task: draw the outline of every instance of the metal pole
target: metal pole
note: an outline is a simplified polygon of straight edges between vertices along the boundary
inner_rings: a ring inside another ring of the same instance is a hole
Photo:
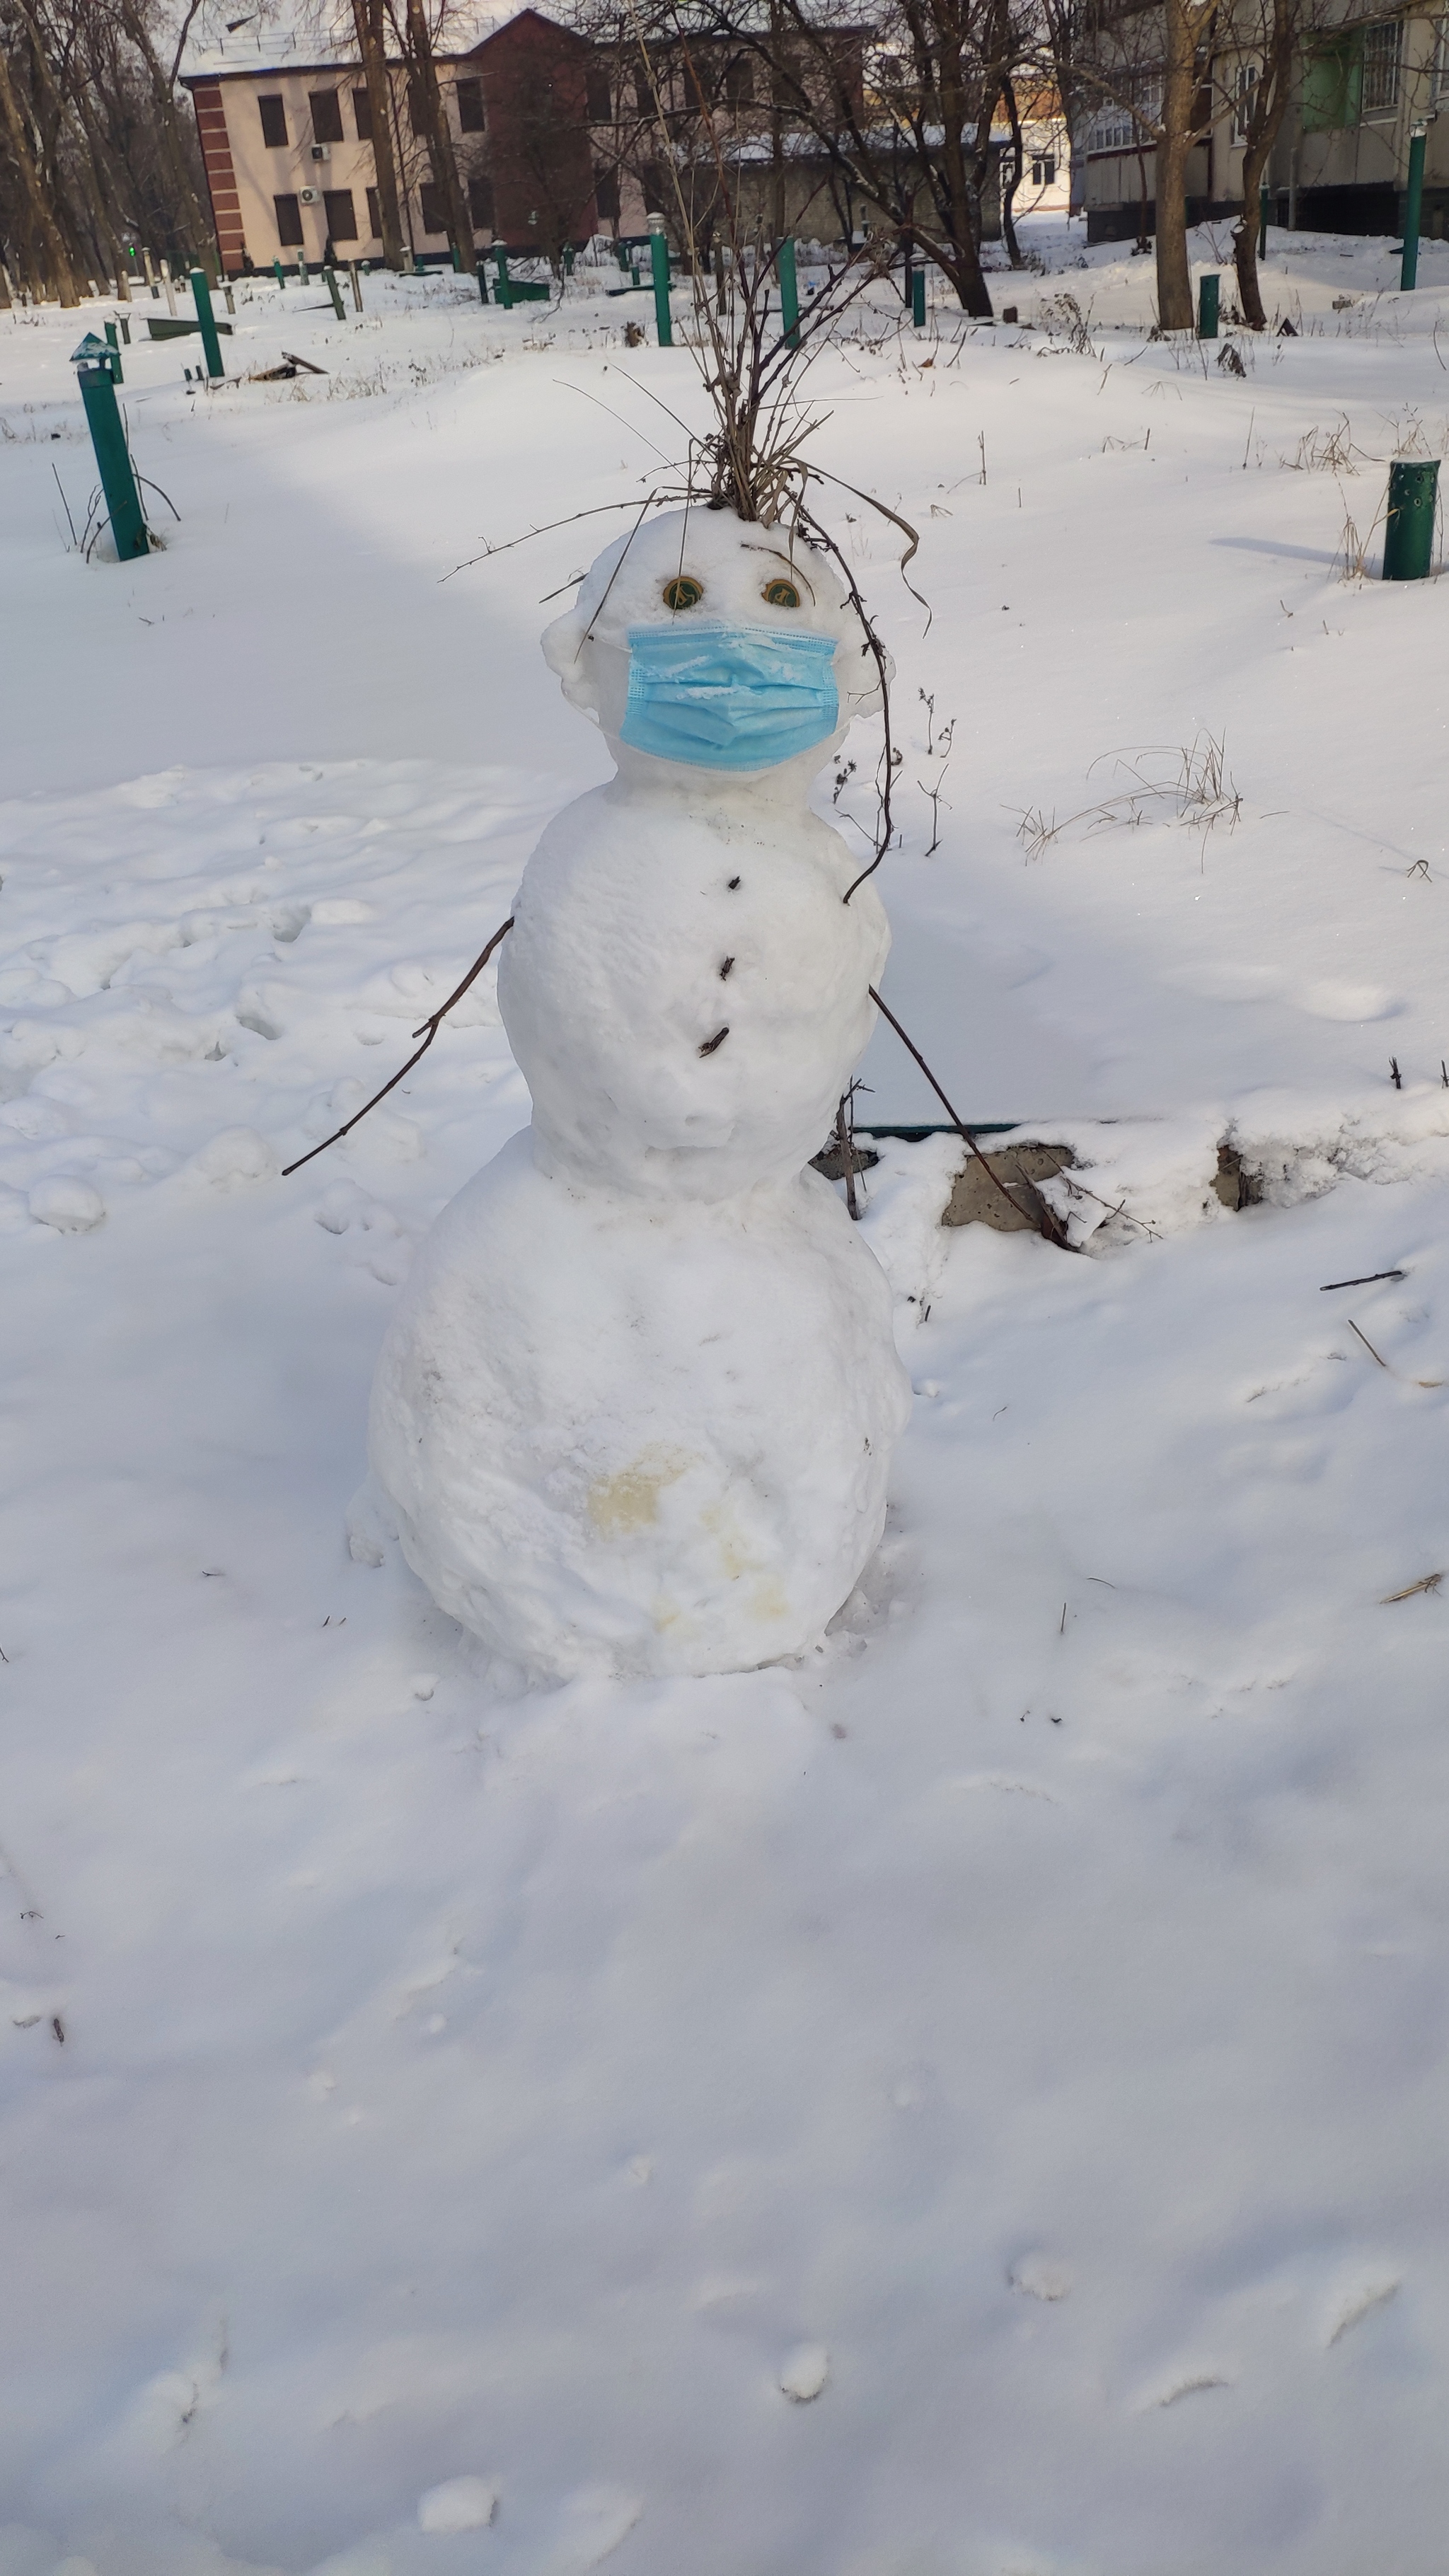
[[[324,276],[336,317],[340,320],[345,319],[345,310],[335,270],[331,265],[324,268]]]
[[[1200,341],[1215,340],[1218,336],[1220,280],[1217,273],[1209,272],[1202,275],[1199,282],[1199,312],[1197,336]]]
[[[285,289],[285,274],[279,255],[274,260],[273,265],[274,271],[279,288]]]
[[[777,266],[780,287],[783,334],[790,346],[799,348],[799,301],[794,238],[786,236],[778,245]]]
[[[670,268],[668,244],[662,215],[651,215],[649,219],[651,256],[658,344],[662,348],[672,347],[672,326],[670,306]]]
[[[913,325],[917,329],[924,329],[926,322],[926,279],[924,265],[915,265],[911,273],[911,300]]]
[[[199,267],[191,270],[190,279],[209,376],[213,381],[225,375],[211,299],[209,283],[203,270]]]
[[[1399,581],[1425,578],[1430,573],[1436,510],[1439,460],[1396,460],[1390,468],[1383,579]]]
[[[356,311],[361,314],[364,310],[358,264],[354,259],[348,264],[352,295]]]
[[[116,323],[108,320],[104,326],[106,340],[115,354],[112,369],[114,381],[118,383],[123,382],[122,364],[119,352],[119,337]]]
[[[1415,289],[1416,282],[1424,168],[1426,151],[1426,127],[1421,124],[1411,133],[1406,191],[1400,292]]]
[[[82,363],[76,370],[118,557],[123,561],[146,555],[151,547],[117,404],[109,362]]]

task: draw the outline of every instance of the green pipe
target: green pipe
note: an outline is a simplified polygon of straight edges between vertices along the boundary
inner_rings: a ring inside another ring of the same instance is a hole
[[[149,538],[117,404],[110,363],[83,363],[76,370],[118,558],[122,562],[146,555],[150,551]]]
[[[1427,130],[1421,126],[1411,134],[1406,190],[1400,292],[1415,289],[1416,282]]]
[[[794,238],[786,236],[778,245],[777,266],[780,288],[783,334],[789,345],[797,349],[800,345],[799,322],[799,302]]]
[[[334,268],[329,265],[324,270],[324,277],[336,316],[340,320],[345,319],[345,310],[340,289]]]
[[[209,377],[214,380],[225,375],[211,299],[209,283],[203,270],[197,266],[189,274]]]
[[[1197,336],[1200,341],[1214,340],[1218,337],[1220,280],[1217,272],[1204,273],[1199,282],[1199,312]]]
[[[278,286],[284,289],[286,280],[282,264],[279,256],[274,259],[273,266]]]
[[[104,326],[106,340],[115,354],[112,370],[113,380],[117,383],[123,382],[122,364],[119,353],[119,337],[115,321],[107,321]]]
[[[650,248],[656,315],[658,345],[662,348],[672,347],[672,323],[670,305],[670,271],[669,250],[662,217],[651,217],[650,222]]]
[[[911,300],[913,325],[917,329],[924,329],[926,321],[926,282],[924,266],[915,266],[911,274]]]
[[[1401,581],[1426,578],[1431,568],[1436,511],[1439,459],[1392,462],[1390,471],[1383,579]]]

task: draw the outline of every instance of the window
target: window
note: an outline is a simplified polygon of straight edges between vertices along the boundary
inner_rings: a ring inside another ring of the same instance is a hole
[[[460,129],[464,133],[482,133],[485,129],[485,119],[482,86],[480,80],[459,80],[456,84],[456,97]]]
[[[420,190],[423,231],[429,235],[446,234],[449,230],[445,194],[441,186],[433,182],[423,182]]]
[[[358,237],[356,223],[353,192],[349,189],[324,191],[324,202],[327,233],[334,243],[357,241]]]
[[[408,81],[407,100],[410,132],[415,137],[425,137],[428,131],[425,100],[421,84],[416,81]]]
[[[1248,140],[1250,122],[1260,74],[1258,64],[1244,61],[1237,66],[1234,89],[1234,111],[1231,141],[1236,145],[1245,145]]]
[[[304,238],[301,210],[298,196],[294,194],[273,196],[279,245],[285,247],[302,245]]]
[[[284,102],[280,94],[258,96],[258,100],[264,144],[272,148],[284,148],[289,144]]]
[[[1396,20],[1364,29],[1363,41],[1362,112],[1363,117],[1393,112],[1398,107],[1403,24]]]
[[[329,90],[308,95],[314,138],[319,143],[341,142],[343,138],[341,99],[338,91]]]
[[[1042,155],[1033,158],[1031,166],[1032,184],[1037,187],[1050,187],[1055,184],[1056,170],[1055,155]]]
[[[734,109],[753,105],[755,94],[754,63],[749,55],[738,55],[731,60],[726,68],[725,91],[727,105]]]
[[[375,187],[368,187],[366,191],[367,213],[370,240],[382,240],[381,208],[379,190]]]
[[[606,124],[611,122],[613,113],[608,74],[604,66],[591,63],[586,68],[586,115],[590,124]]]
[[[617,222],[620,212],[620,199],[618,178],[613,172],[595,172],[594,189],[596,209],[601,223]]]
[[[359,142],[371,142],[373,138],[371,99],[367,89],[353,89],[352,100],[356,137]]]
[[[1085,149],[1089,153],[1140,149],[1151,140],[1127,104],[1105,101],[1087,126]],[[1156,120],[1161,110],[1161,75],[1154,71],[1120,74],[1124,95],[1134,100],[1146,118]]]
[[[1354,30],[1319,44],[1305,59],[1302,94],[1302,122],[1304,133],[1341,129],[1359,122],[1363,85],[1363,30]]]
[[[475,229],[492,231],[495,227],[494,196],[492,182],[486,175],[478,174],[468,179],[468,198],[470,217]]]

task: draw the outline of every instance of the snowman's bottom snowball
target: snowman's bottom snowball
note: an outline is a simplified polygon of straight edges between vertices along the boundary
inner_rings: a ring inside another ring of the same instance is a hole
[[[909,1412],[909,1385],[893,1346],[889,1285],[828,1185],[813,1172],[717,1204],[644,1202],[542,1176],[525,1132],[451,1201],[423,1247],[378,1361],[370,1426],[371,1467],[397,1512],[404,1555],[440,1605],[497,1650],[539,1675],[706,1673],[743,1669],[806,1649],[847,1596],[882,1534],[890,1446]]]

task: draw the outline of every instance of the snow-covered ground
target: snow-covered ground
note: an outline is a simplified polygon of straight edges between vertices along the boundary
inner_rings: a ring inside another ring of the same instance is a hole
[[[903,330],[887,299],[817,366],[820,463],[920,527],[911,598],[884,525],[839,489],[829,503],[897,659],[903,841],[879,876],[896,930],[886,992],[965,1113],[1074,1145],[1083,1256],[940,1220],[955,1148],[887,1144],[867,1213],[917,1395],[881,1556],[813,1658],[731,1680],[528,1692],[439,1614],[404,1568],[347,1554],[372,1364],[415,1241],[447,1198],[528,1116],[487,982],[357,1137],[284,1182],[278,1170],[367,1096],[500,920],[540,824],[605,766],[537,654],[542,606],[624,521],[589,518],[445,580],[453,565],[544,520],[642,499],[703,407],[689,352],[622,348],[648,300],[485,311],[454,279],[367,284],[361,321],[293,285],[240,299],[223,388],[187,389],[195,343],[132,346],[124,400],[168,550],[127,568],[68,549],[93,479],[67,354],[92,314],[0,317],[0,521],[7,643],[0,820],[0,1216],[5,1358],[0,2168],[5,2210],[0,2576],[577,2576],[1340,2576],[1438,2576],[1449,2500],[1444,1648],[1449,1566],[1449,1137],[1443,586],[1377,582],[1388,458],[1449,444],[1449,249],[1427,244],[1408,299],[1388,245],[1274,235],[1265,293],[1298,334],[1212,349],[1149,341],[1151,262],[1042,230],[1048,273],[995,282],[1029,328]],[[930,1095],[881,1031],[862,1117],[931,1117]],[[864,728],[836,810],[868,825],[877,735]],[[1230,1214],[1210,1187],[1226,1140],[1265,1194]],[[1168,786],[1218,745],[1221,792],[1186,808]],[[291,349],[326,375],[240,383]],[[1345,520],[1367,544],[1369,579],[1344,578]]]

